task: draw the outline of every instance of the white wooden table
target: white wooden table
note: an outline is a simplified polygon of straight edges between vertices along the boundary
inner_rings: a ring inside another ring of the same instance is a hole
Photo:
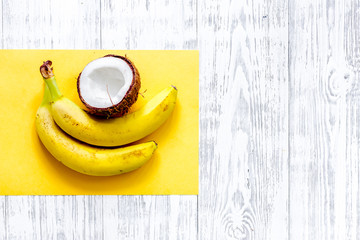
[[[200,53],[200,192],[198,196],[0,196],[0,239],[221,239],[360,239],[360,172],[359,168],[360,126],[360,0],[354,0],[163,0],[136,0],[132,1],[96,0],[81,1],[67,0],[2,0],[0,8],[2,15],[0,27],[1,45],[4,49],[198,49]]]

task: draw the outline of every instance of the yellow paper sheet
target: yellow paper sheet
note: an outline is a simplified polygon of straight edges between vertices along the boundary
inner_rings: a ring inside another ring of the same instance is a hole
[[[198,194],[198,126],[199,56],[198,51],[157,51],[151,50],[137,51],[89,50],[0,50],[0,173],[0,195],[81,195],[114,194],[118,195],[165,194]],[[167,86],[174,85],[178,88],[178,100],[174,111],[170,118],[155,132],[138,142],[154,140],[158,143],[158,148],[151,160],[139,169],[126,174],[109,177],[94,177],[81,174],[68,168],[53,158],[40,141],[37,135],[34,123],[36,111],[42,99],[44,87],[43,81],[38,69],[44,60],[52,60],[55,73],[59,87],[64,95],[83,107],[76,90],[77,77],[87,63],[106,54],[114,54],[125,55],[132,60],[140,72],[142,83],[141,91],[143,95],[132,108],[132,112],[141,106],[153,96]]]

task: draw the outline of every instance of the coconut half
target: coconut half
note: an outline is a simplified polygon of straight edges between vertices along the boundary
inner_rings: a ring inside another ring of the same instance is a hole
[[[132,105],[136,102],[141,84],[138,71],[132,62],[126,57],[115,55],[106,55],[105,57],[99,58],[88,63],[78,77],[77,84],[78,93],[81,100],[87,108],[89,113],[100,116],[109,117],[120,117],[127,113]]]

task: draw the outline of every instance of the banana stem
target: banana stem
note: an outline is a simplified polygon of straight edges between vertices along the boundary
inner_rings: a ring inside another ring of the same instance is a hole
[[[50,60],[45,61],[47,62],[43,62],[43,63],[40,67],[40,72],[43,77],[44,81],[45,81],[47,86],[48,86],[52,97],[52,101],[55,101],[62,97],[62,95],[57,85],[55,77],[53,72],[53,68],[51,67],[52,63]]]
[[[45,106],[49,104],[51,100],[51,96],[50,91],[47,85],[45,83],[44,95],[41,103],[40,106]]]
[[[55,77],[53,77],[46,79],[44,77],[44,80],[50,91],[52,99],[52,101],[55,101],[61,98],[62,96],[62,94],[59,89],[57,85]]]

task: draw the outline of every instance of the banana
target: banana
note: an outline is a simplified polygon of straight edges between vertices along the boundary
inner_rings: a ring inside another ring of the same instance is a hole
[[[48,88],[45,85],[45,91],[43,100],[37,111],[36,116],[35,124],[38,135],[40,139],[49,152],[58,160],[68,167],[78,172],[89,175],[96,176],[108,176],[122,174],[137,169],[147,162],[152,156],[158,145],[153,141],[148,142],[126,147],[109,149],[110,148],[99,148],[77,141],[69,136],[56,125],[51,115],[50,104],[49,104],[51,96]]]
[[[137,111],[118,118],[104,119],[96,118],[87,113],[72,101],[62,95],[57,85],[50,63],[50,65],[42,66],[41,72],[43,77],[51,92],[52,98],[51,108],[53,117],[58,126],[74,138],[92,145],[101,146],[119,146],[136,141],[150,134],[162,125],[168,118],[171,114],[175,106],[177,97],[177,89],[173,86],[164,89]]]

